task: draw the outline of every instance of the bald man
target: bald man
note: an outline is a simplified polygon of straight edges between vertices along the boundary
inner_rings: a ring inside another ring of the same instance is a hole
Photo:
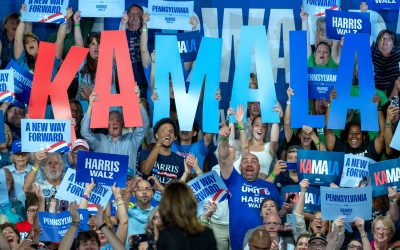
[[[271,246],[272,242],[269,233],[264,229],[256,229],[252,234],[249,240],[249,249],[252,250],[267,250],[271,249]]]

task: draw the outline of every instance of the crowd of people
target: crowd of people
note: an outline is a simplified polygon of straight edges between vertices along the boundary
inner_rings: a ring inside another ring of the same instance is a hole
[[[21,145],[21,119],[27,118],[27,106],[19,100],[1,103],[0,107],[4,114],[6,142],[0,145],[0,171],[4,172],[9,199],[0,205],[0,249],[141,249],[205,249],[232,250],[247,249],[324,249],[375,250],[400,249],[399,193],[395,187],[388,187],[388,195],[372,197],[372,220],[357,219],[349,224],[340,217],[333,221],[322,220],[324,211],[305,212],[306,192],[312,185],[308,179],[300,179],[297,172],[287,170],[289,163],[297,163],[297,150],[337,151],[363,156],[378,161],[399,158],[400,152],[389,146],[399,123],[400,49],[395,33],[389,30],[382,30],[375,41],[371,40],[371,48],[376,94],[371,102],[376,103],[378,111],[379,133],[361,131],[360,114],[357,110],[348,110],[345,130],[341,131],[305,126],[301,129],[292,129],[291,122],[291,99],[295,94],[292,88],[287,88],[287,105],[277,103],[273,111],[279,113],[280,123],[266,124],[262,122],[259,101],[228,108],[227,115],[235,117],[235,123],[222,122],[219,134],[203,133],[199,121],[194,122],[192,131],[181,131],[178,122],[173,90],[173,84],[170,79],[170,115],[150,126],[153,116],[153,105],[159,97],[155,87],[155,55],[152,32],[146,26],[151,17],[140,5],[131,5],[121,19],[120,30],[125,30],[135,79],[137,86],[134,90],[139,99],[143,127],[125,128],[120,107],[110,110],[107,129],[90,129],[92,107],[100,99],[94,91],[101,35],[91,32],[94,22],[93,18],[81,18],[80,11],[67,10],[67,23],[59,25],[57,33],[49,34],[47,41],[56,43],[53,77],[72,46],[87,47],[89,51],[68,91],[72,120],[76,136],[68,153],[49,153],[44,150],[33,153],[23,152]],[[90,195],[96,186],[96,182],[86,183],[84,192],[79,203],[57,199],[56,195],[67,169],[77,169],[78,150],[129,156],[128,173],[125,188],[111,187],[113,195],[105,208],[97,204],[97,212],[87,220],[90,231],[81,231],[78,208],[88,208]],[[5,16],[3,29],[0,33],[1,69],[13,60],[26,70],[34,74],[40,39],[32,31],[32,23],[21,21],[19,12]],[[346,40],[336,41],[327,39],[325,18],[321,16],[316,22],[315,42],[312,46],[308,35],[308,67],[337,68],[340,63],[341,49]],[[219,203],[209,201],[204,205],[202,215],[198,214],[197,201],[187,182],[209,171],[217,171],[230,192],[230,198]],[[61,242],[40,240],[41,230],[37,212],[61,213],[68,210],[73,221]],[[309,100],[309,113],[330,116],[330,102],[338,96],[334,89],[327,100]],[[282,199],[280,192],[286,185],[298,185],[301,191],[297,198]],[[301,10],[302,30],[310,32],[309,15]],[[351,93],[358,94],[358,67],[356,62]],[[120,87],[114,65],[111,93],[118,93]],[[249,88],[258,88],[257,75],[251,72],[249,79]],[[187,76],[194,66],[194,62],[184,62],[182,66]],[[194,15],[190,20],[193,30],[199,29],[199,19]],[[46,118],[53,119],[51,102],[47,103]],[[368,11],[368,5],[362,1],[360,8],[362,12]],[[289,215],[295,217],[295,225],[289,223]],[[215,96],[217,100],[224,98],[218,90]],[[27,10],[23,4],[21,13]]]

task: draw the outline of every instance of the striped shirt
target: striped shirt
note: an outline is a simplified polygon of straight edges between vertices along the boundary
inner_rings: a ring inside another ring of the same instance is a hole
[[[390,95],[391,90],[393,89],[394,83],[399,75],[400,47],[394,47],[390,56],[388,57],[384,57],[378,48],[378,46],[375,42],[371,48],[372,59],[374,67],[374,73],[375,87],[380,90],[385,91],[386,95]]]

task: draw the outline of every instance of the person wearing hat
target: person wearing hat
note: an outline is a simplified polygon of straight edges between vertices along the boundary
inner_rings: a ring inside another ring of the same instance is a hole
[[[21,121],[25,116],[26,111],[25,106],[22,102],[15,100],[16,101],[3,103],[1,106],[1,109],[4,110],[5,118],[5,123],[10,126],[9,127],[12,133],[12,136],[13,140],[22,138],[21,137]]]
[[[15,194],[18,200],[20,200],[23,204],[25,201],[25,194],[22,189],[25,179],[26,175],[29,173],[33,166],[29,162],[30,154],[22,151],[21,144],[21,140],[15,140],[12,144],[12,152],[11,159],[13,164],[5,166],[11,173],[13,177],[14,181],[14,186]]]
[[[71,168],[76,169],[78,151],[90,151],[90,148],[88,144],[85,140],[81,139],[76,139],[72,145],[71,150],[71,151],[68,155],[68,163],[69,163]]]
[[[317,249],[322,250],[328,249],[327,248],[328,242],[325,236],[326,235],[324,235],[320,233],[313,233],[309,239],[308,244],[308,249],[311,250]]]

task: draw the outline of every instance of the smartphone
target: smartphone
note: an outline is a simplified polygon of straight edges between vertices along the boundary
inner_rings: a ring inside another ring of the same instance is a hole
[[[390,104],[395,107],[399,107],[399,96],[392,96],[390,99]]]
[[[286,170],[289,171],[297,171],[297,163],[295,162],[285,162],[287,166]]]
[[[291,203],[294,198],[295,198],[295,194],[290,194],[292,195],[289,195],[285,202],[286,203]]]

